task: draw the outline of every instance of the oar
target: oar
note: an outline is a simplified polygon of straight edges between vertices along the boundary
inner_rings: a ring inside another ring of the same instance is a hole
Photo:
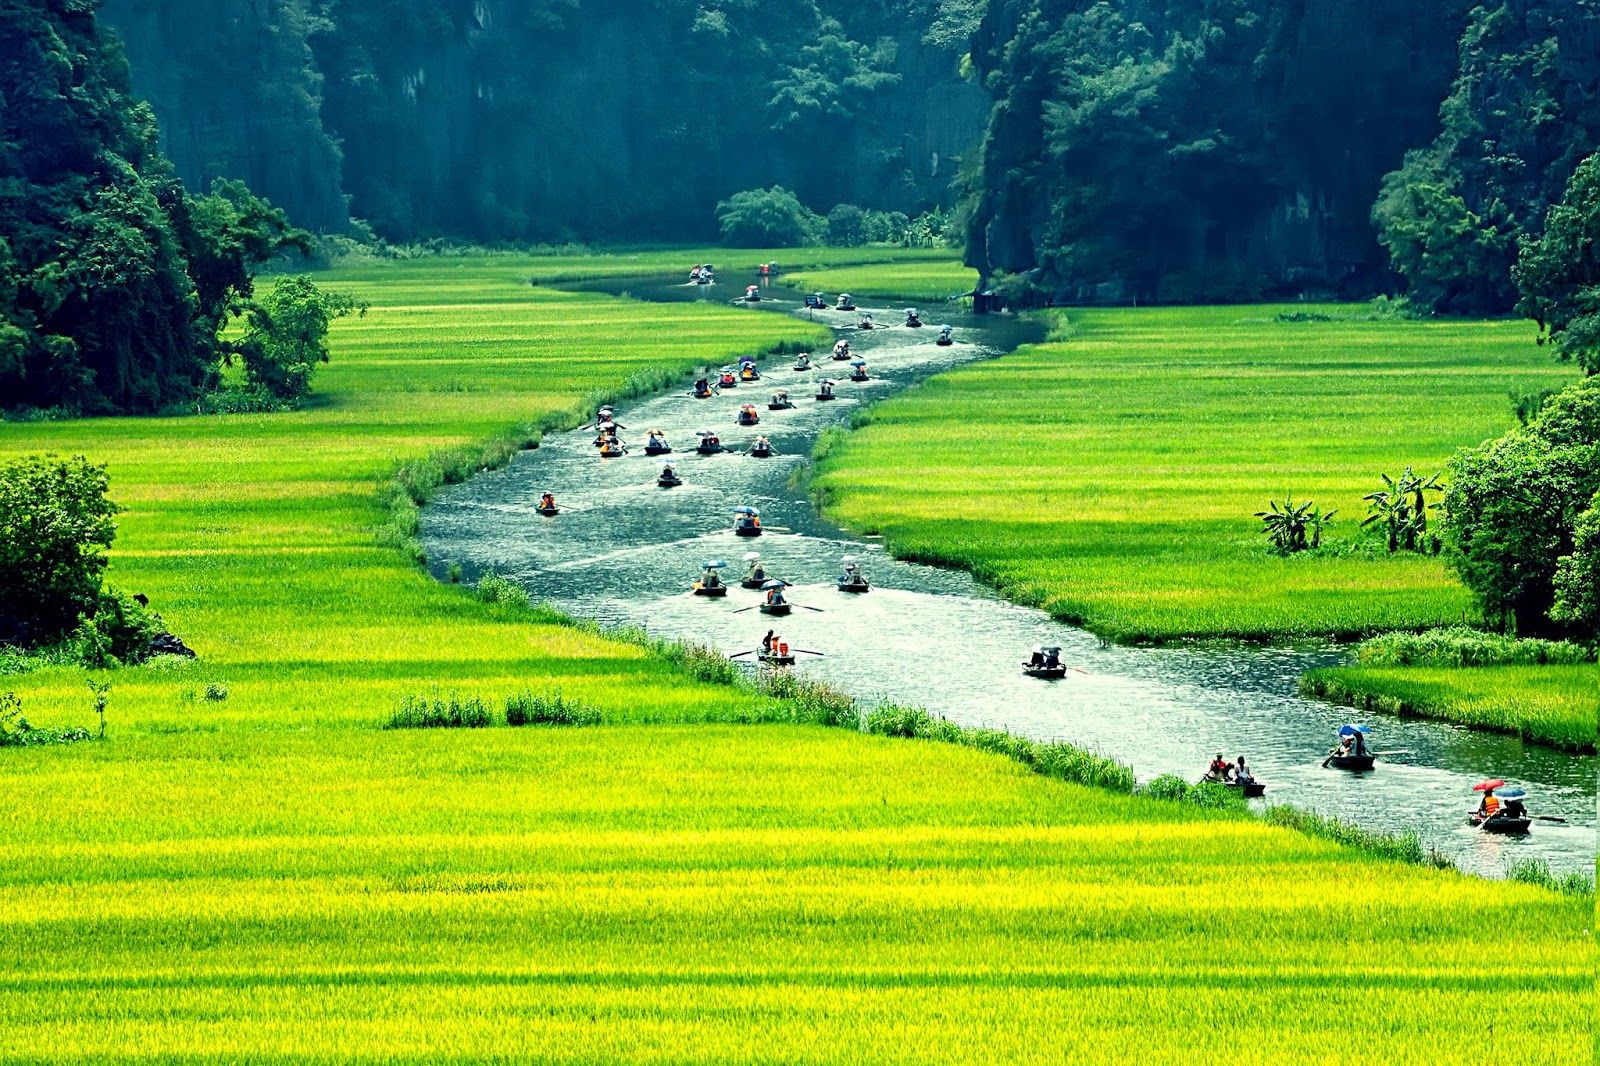
[[[735,614],[742,613],[748,612],[747,611],[756,609],[760,606],[759,604],[753,606],[737,610],[733,612],[731,612]]]
[[[822,657],[825,653],[804,649],[798,649],[792,649],[797,652]]]
[[[1564,818],[1552,816],[1536,816],[1529,816],[1534,820],[1558,824],[1568,824],[1568,820]]]
[[[794,606],[817,613],[825,613],[825,610],[804,605],[794,604]]]
[[[726,656],[730,659],[735,659],[750,655],[756,654],[756,651],[746,651]]]
[[[1398,750],[1370,751],[1368,754],[1381,757],[1386,757],[1412,754],[1411,750],[1403,749]]]

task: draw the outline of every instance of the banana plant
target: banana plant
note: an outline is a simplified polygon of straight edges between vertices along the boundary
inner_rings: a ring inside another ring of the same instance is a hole
[[[1416,551],[1421,548],[1427,531],[1428,493],[1444,491],[1439,482],[1442,471],[1425,478],[1417,476],[1409,465],[1398,479],[1382,474],[1384,488],[1363,497],[1369,504],[1369,513],[1362,526],[1379,525],[1385,530],[1388,552],[1394,553],[1400,550]]]
[[[1324,513],[1310,500],[1297,504],[1289,494],[1281,505],[1275,500],[1269,502],[1269,510],[1254,513],[1263,523],[1263,533],[1269,537],[1276,551],[1283,555],[1318,548],[1325,529],[1332,525],[1336,509]]]

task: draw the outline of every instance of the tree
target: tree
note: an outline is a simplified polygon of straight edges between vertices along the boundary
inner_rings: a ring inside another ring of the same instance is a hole
[[[1552,621],[1557,595],[1557,572],[1564,558],[1575,553],[1578,516],[1588,509],[1600,487],[1600,378],[1590,378],[1565,390],[1524,427],[1456,455],[1450,462],[1451,482],[1445,496],[1447,545],[1451,564],[1479,600],[1487,620],[1498,626],[1533,635],[1556,631]]]
[[[860,208],[851,204],[838,204],[827,214],[826,223],[828,244],[835,247],[855,247],[865,242],[865,212]]]
[[[1590,507],[1579,516],[1574,531],[1574,548],[1572,554],[1559,558],[1555,579],[1556,599],[1551,611],[1553,621],[1570,626],[1579,638],[1591,643],[1600,638],[1600,493],[1591,500]]]
[[[1590,374],[1600,373],[1600,152],[1586,159],[1573,174],[1562,201],[1550,209],[1542,236],[1524,245],[1513,276],[1522,295],[1516,309],[1539,323],[1541,343],[1553,343],[1561,360],[1575,360]]]
[[[1415,475],[1409,466],[1397,480],[1386,474],[1381,475],[1385,488],[1366,495],[1364,499],[1369,502],[1369,516],[1361,522],[1363,526],[1379,525],[1385,530],[1388,552],[1393,553],[1403,550],[1417,551],[1424,547],[1427,528],[1427,493],[1444,491],[1438,483],[1440,472],[1425,478]]]
[[[793,193],[778,186],[767,189],[755,189],[737,193],[717,205],[716,215],[721,228],[721,243],[738,247],[793,247],[819,243],[824,235],[824,223],[815,213],[804,207]]]
[[[303,275],[281,278],[273,288],[248,309],[246,333],[236,347],[250,384],[285,402],[295,403],[309,393],[311,376],[317,364],[330,361],[326,338],[332,322],[353,312],[365,315],[366,306],[347,294],[322,290],[308,277]]]
[[[109,481],[104,467],[91,465],[84,457],[28,456],[0,465],[0,641],[30,646],[50,642],[74,628],[81,615],[94,613],[106,563],[102,550],[110,547],[115,535],[113,517],[118,508],[107,497]]]

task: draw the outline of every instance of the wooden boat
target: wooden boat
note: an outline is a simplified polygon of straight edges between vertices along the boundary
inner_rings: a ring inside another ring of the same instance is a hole
[[[782,666],[794,665],[797,657],[793,654],[783,655],[775,653],[757,652],[757,660],[765,665]]]
[[[792,613],[792,605],[786,602],[779,603],[763,603],[759,605],[759,609],[760,613],[777,616],[785,616]]]
[[[759,415],[753,410],[741,410],[737,417],[737,425],[746,426],[754,425],[759,423]]]
[[[770,457],[773,453],[770,444],[765,445],[753,445],[748,453],[751,457],[764,458]]]
[[[1526,835],[1530,832],[1532,818],[1527,817],[1509,817],[1502,814],[1492,817],[1485,821],[1476,811],[1468,815],[1468,824],[1486,833],[1505,835]]]
[[[1326,765],[1336,769],[1354,772],[1360,772],[1373,771],[1375,764],[1375,758],[1372,754],[1360,755],[1352,755],[1334,755],[1329,757]]]
[[[662,477],[658,477],[657,481],[658,487],[675,487],[684,483],[681,477],[674,477],[670,478]]]
[[[850,359],[853,353],[847,351],[842,352],[835,352],[831,358],[835,361],[846,361]]]
[[[850,374],[850,380],[858,382],[870,380],[869,376],[864,369],[860,369]]]
[[[748,367],[740,372],[739,380],[746,383],[760,380],[761,376],[758,370],[753,367]]]
[[[831,391],[819,391],[815,396],[815,401],[830,401],[837,398],[835,394]]]
[[[870,582],[862,576],[854,579],[839,578],[836,583],[839,591],[849,593],[861,594],[869,592],[871,588]]]
[[[624,456],[626,453],[626,449],[618,445],[617,447],[605,448],[599,452],[601,458],[612,458]]]
[[[654,456],[672,453],[672,446],[665,444],[660,444],[646,443],[644,450],[645,455]]]
[[[1067,670],[1065,665],[1058,664],[1054,666],[1031,666],[1026,664],[1021,668],[1026,676],[1044,679],[1060,679],[1065,677]]]
[[[761,577],[746,577],[741,580],[740,584],[743,589],[757,590],[761,589],[765,584],[768,579],[764,572]]]
[[[696,449],[698,453],[707,455],[721,453],[725,449],[719,441],[713,440],[702,439]]]
[[[741,523],[735,526],[735,534],[739,536],[750,537],[761,536],[762,530],[760,526],[753,523]]]
[[[787,392],[775,396],[768,402],[767,407],[769,411],[775,411],[792,409],[796,406],[788,397]]]
[[[1227,787],[1240,789],[1244,798],[1256,798],[1264,795],[1266,785],[1257,781],[1242,783],[1235,781],[1226,782]]]
[[[692,587],[693,595],[716,598],[728,596],[728,587],[725,583],[712,586],[707,586],[697,580]]]
[[[798,361],[793,365],[792,369],[797,372],[806,372],[813,369],[813,364],[808,360],[804,361]]]
[[[536,509],[539,514],[546,516],[553,516],[559,513],[559,507],[537,507]]]

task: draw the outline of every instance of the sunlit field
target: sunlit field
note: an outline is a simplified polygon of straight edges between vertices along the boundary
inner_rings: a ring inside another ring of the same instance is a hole
[[[1431,474],[1457,448],[1500,433],[1514,422],[1508,395],[1558,385],[1572,376],[1532,343],[1532,327],[1523,321],[1276,321],[1274,307],[1093,310],[1057,314],[1059,340],[943,375],[873,410],[869,426],[836,444],[821,463],[816,487],[833,517],[863,530],[881,531],[898,554],[968,567],[1012,596],[1117,639],[1162,641],[1190,637],[1283,638],[1310,635],[1344,635],[1476,620],[1471,598],[1438,558],[1384,553],[1358,544],[1365,495],[1407,465]],[[1339,511],[1322,552],[1287,559],[1271,555],[1254,513],[1287,494]]]
[[[1313,671],[1303,685],[1310,694],[1391,713],[1411,713],[1488,727],[1568,748],[1594,750],[1600,717],[1600,668],[1594,665],[1515,665],[1464,667],[1390,666],[1352,666]]]
[[[318,279],[372,301],[367,317],[339,322],[311,404],[296,414],[0,425],[0,455],[55,449],[107,463],[122,513],[110,579],[150,600],[202,659],[112,672],[107,741],[0,751],[7,805],[0,841],[0,1062],[466,1062],[1194,1062],[1196,1045],[1245,1048],[1264,1062],[1573,1062],[1589,1051],[1593,985],[1590,899],[1391,862],[1246,816],[1063,784],[980,750],[810,726],[726,724],[761,717],[765,696],[697,681],[649,650],[491,605],[425,576],[383,534],[382,491],[396,462],[581,421],[588,399],[656,381],[658,373],[815,338],[801,321],[697,305],[657,306],[528,286],[527,278],[676,269],[700,252],[655,252],[594,259],[493,257],[359,265]],[[559,691],[601,713],[605,726],[385,730],[401,696],[459,694],[499,702],[518,690]],[[38,725],[92,724],[84,673],[52,670],[0,678]],[[858,446],[874,479],[876,435],[894,427],[902,399]],[[1543,364],[1485,369],[1485,377],[1550,381]],[[1406,576],[1438,565],[1421,561],[1379,567]],[[1337,1035],[1359,1016],[1362,1040]]]
[[[928,305],[921,309],[936,321],[939,305],[948,298],[971,292],[977,280],[977,273],[945,252],[938,258],[910,258],[890,264],[877,264],[802,271],[782,277],[783,284],[807,291],[821,291],[830,295],[847,291],[858,297],[924,301]]]
[[[1587,1050],[1592,971],[1587,900],[1369,859],[1244,816],[1224,816],[1042,780],[1008,760],[950,746],[796,727],[667,726],[549,731],[221,731],[29,754],[9,774],[31,817],[7,823],[0,867],[2,1059],[15,1062],[152,1061],[938,1062],[1193,1061],[1195,1041],[1255,1046],[1269,1062],[1327,1062],[1331,1018],[1361,1016],[1364,1038],[1339,1048],[1339,1062],[1574,1062]]]

